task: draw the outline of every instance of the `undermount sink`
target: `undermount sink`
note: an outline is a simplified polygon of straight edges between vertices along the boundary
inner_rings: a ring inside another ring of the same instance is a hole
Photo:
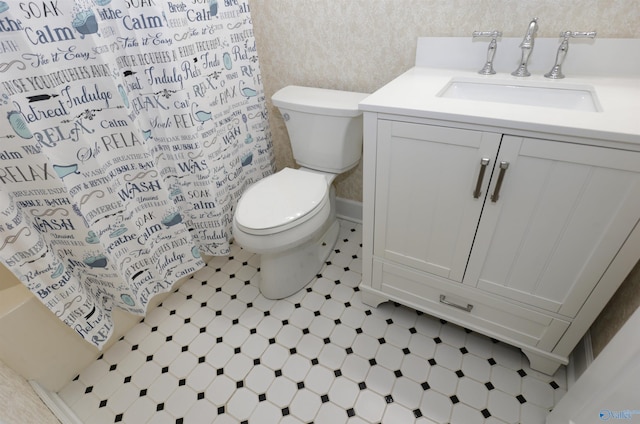
[[[595,112],[600,111],[599,103],[596,95],[592,88],[587,86],[552,86],[518,84],[511,81],[494,82],[458,79],[453,79],[438,93],[438,97],[470,100],[546,107]]]

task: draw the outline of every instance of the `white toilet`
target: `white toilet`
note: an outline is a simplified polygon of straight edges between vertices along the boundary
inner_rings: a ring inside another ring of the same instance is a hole
[[[298,169],[286,168],[259,181],[247,189],[238,202],[233,223],[233,234],[237,243],[248,251],[260,254],[261,279],[258,286],[266,298],[277,299],[288,297],[301,289],[318,273],[334,246],[339,232],[339,225],[335,216],[335,191],[331,184],[336,176],[356,166],[360,159],[362,150],[362,115],[357,106],[368,94],[295,86],[288,86],[273,94],[272,102],[280,110],[285,121],[295,159],[302,168]]]

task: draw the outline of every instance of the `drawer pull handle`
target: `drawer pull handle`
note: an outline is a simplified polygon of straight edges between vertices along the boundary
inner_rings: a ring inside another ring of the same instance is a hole
[[[440,295],[440,303],[460,309],[466,312],[471,312],[472,308],[473,310],[473,306],[472,304],[468,304],[464,306],[451,302],[447,300],[445,295]]]
[[[487,166],[490,162],[490,158],[481,158],[480,165],[481,163],[481,165],[476,185],[473,195],[474,198],[479,198],[481,194],[481,188],[484,176]]]
[[[509,162],[503,161],[501,161],[499,165],[500,171],[495,187],[494,192],[491,197],[491,201],[496,203],[499,198],[499,195],[501,187],[506,171],[507,170],[509,166]]]

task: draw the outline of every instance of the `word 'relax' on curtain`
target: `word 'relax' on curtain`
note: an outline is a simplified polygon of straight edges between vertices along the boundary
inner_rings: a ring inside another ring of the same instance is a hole
[[[117,306],[136,314],[144,314],[151,296],[169,290],[176,281],[203,266],[201,255],[227,255],[234,208],[245,187],[274,171],[271,137],[249,7],[245,0],[197,0],[169,2],[153,0],[79,0],[73,1],[0,2],[0,121],[0,190],[0,260],[58,317],[94,346],[102,347],[112,332],[111,310]]]

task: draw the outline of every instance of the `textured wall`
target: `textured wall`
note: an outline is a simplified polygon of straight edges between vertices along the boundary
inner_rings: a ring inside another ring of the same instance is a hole
[[[0,361],[0,422],[4,422],[8,424],[19,423],[28,423],[55,424],[59,422],[47,407],[43,403],[27,382],[15,372]]]
[[[249,0],[267,99],[283,86],[294,84],[366,92],[372,92],[411,67],[414,61],[416,39],[420,36],[469,36],[473,30],[501,29],[505,37],[521,37],[531,17],[539,17],[539,37],[554,37],[562,30],[597,30],[600,38],[640,38],[640,0],[572,0],[561,2],[550,0],[405,0]],[[640,268],[638,265],[593,326],[592,333],[596,353],[600,351],[640,303]],[[278,168],[295,165],[281,115],[269,103],[271,124]],[[362,165],[337,179],[338,196],[358,201],[362,199]]]
[[[554,37],[562,30],[598,30],[598,37],[615,38],[640,38],[640,2],[624,0],[577,0],[562,2],[554,0],[482,0],[470,2],[466,0],[345,0],[249,0],[265,89],[268,100],[275,91],[287,85],[294,84],[366,92],[372,92],[411,67],[414,61],[416,39],[420,36],[469,36],[473,30],[501,29],[505,37],[522,37],[531,17],[539,17],[539,37]],[[280,114],[270,106],[272,128],[278,168],[294,165],[287,134]],[[338,180],[338,196],[358,201],[362,199],[362,168],[358,167]]]

